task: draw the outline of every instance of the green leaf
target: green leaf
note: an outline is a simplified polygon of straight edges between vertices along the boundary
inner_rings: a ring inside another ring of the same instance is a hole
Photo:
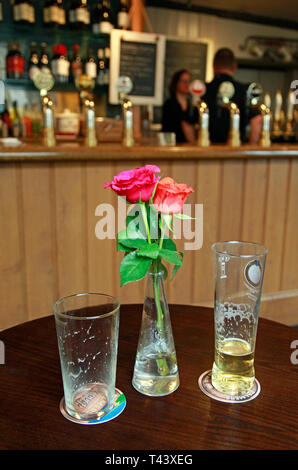
[[[141,279],[145,276],[152,261],[152,259],[139,256],[137,256],[137,251],[133,251],[125,256],[122,260],[120,266],[120,280],[121,278],[120,285],[122,286],[130,282],[137,281]]]
[[[161,272],[162,270],[164,274],[163,279],[166,280],[168,275],[168,271],[166,267],[161,261],[160,259],[159,263],[158,268]]]
[[[166,261],[172,264],[181,266],[182,265],[182,261],[180,257],[178,256],[177,252],[172,251],[167,249],[162,248],[160,251],[160,256]]]
[[[142,248],[138,251],[137,252],[137,256],[142,256],[147,257],[153,259],[157,259],[157,258],[159,255],[159,248],[157,244],[153,243],[154,244],[148,244]]]
[[[135,239],[128,238],[124,239],[121,239],[120,243],[125,247],[130,248],[138,249],[148,246],[146,245],[150,246],[146,240],[137,238]]]
[[[172,277],[170,281],[171,282],[172,282],[177,272],[181,266],[177,265],[175,265],[172,272]],[[183,260],[183,252],[179,252],[180,257],[181,255],[181,260]],[[181,263],[182,265],[182,262]]]
[[[197,219],[186,214],[181,213],[177,213],[173,215],[175,216],[175,217],[182,220],[194,220]]]
[[[162,247],[165,249],[173,251],[177,251],[176,245],[172,239],[170,238],[165,237],[163,241]]]
[[[120,251],[124,251],[128,252],[132,251],[131,249],[127,247],[122,244],[123,240],[127,239],[127,230],[125,229],[123,230],[121,230],[117,235],[117,250]]]

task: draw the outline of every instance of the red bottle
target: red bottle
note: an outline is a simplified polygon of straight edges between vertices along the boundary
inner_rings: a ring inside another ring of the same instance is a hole
[[[25,60],[20,51],[20,47],[18,43],[14,41],[11,45],[9,45],[8,53],[6,57],[6,68],[7,78],[16,79],[24,78],[25,72]]]

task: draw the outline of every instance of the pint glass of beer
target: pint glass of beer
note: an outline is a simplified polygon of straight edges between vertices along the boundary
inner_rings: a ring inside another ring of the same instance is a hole
[[[212,245],[214,266],[215,286],[214,313],[215,341],[215,356],[211,376],[212,385],[216,390],[225,395],[241,398],[247,395],[253,386],[255,378],[254,359],[259,311],[267,250],[265,246],[251,242],[229,241],[227,242],[218,242]]]

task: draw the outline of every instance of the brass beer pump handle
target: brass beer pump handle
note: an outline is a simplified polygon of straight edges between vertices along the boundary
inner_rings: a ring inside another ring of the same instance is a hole
[[[207,105],[204,101],[200,101],[197,103],[199,118],[199,125],[197,143],[198,146],[206,147],[210,145],[209,130],[209,110]]]
[[[229,102],[228,107],[230,114],[230,127],[228,139],[228,145],[232,147],[237,147],[241,145],[240,132],[240,112],[238,106],[233,102]]]
[[[262,126],[261,133],[259,141],[259,145],[262,147],[267,147],[271,146],[270,132],[271,114],[270,110],[265,104],[261,104],[259,108],[261,113],[262,119]]]
[[[86,126],[86,130],[85,145],[89,147],[95,147],[97,144],[96,134],[95,123],[95,117],[94,102],[92,99],[86,98],[84,102]]]

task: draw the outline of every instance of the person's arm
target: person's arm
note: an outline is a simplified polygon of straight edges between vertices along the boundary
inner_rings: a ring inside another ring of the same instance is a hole
[[[194,125],[189,123],[190,122],[182,121],[181,120],[181,125],[186,141],[190,143],[194,143],[195,141],[195,130]]]
[[[252,144],[258,144],[260,138],[262,126],[262,117],[260,114],[255,116],[250,119],[250,134],[249,143]]]

